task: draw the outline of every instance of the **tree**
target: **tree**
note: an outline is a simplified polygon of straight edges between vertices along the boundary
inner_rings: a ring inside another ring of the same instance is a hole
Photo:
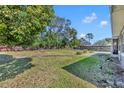
[[[13,46],[21,45],[22,46],[27,46],[31,45],[33,41],[39,37],[39,33],[42,32],[44,32],[46,30],[46,26],[49,26],[52,19],[54,15],[53,7],[51,6],[26,6],[28,5],[20,6],[22,5],[18,6],[13,5],[15,6],[0,6],[0,43],[4,45]]]
[[[112,39],[110,38],[104,38],[106,39],[99,40],[92,45],[101,46],[108,46],[112,45]]]
[[[71,25],[71,21],[68,19],[62,18],[55,16],[55,17],[51,22],[51,24],[48,28],[48,30],[52,31],[56,33],[57,33],[58,38],[61,42],[63,44],[61,44],[63,47],[68,46],[69,48],[69,45],[71,41],[71,40],[76,38],[77,33],[76,29],[72,28]]]
[[[91,45],[91,43],[84,38],[82,37],[80,40],[80,45],[83,46],[87,45]]]
[[[90,43],[91,39],[95,38],[93,37],[95,36],[91,33],[87,33],[85,37],[87,38]]]
[[[35,41],[32,46],[33,48],[37,49],[39,47],[51,49],[52,48],[62,48],[69,47],[74,48],[78,45],[79,45],[80,42],[79,41],[76,37],[77,33],[76,29],[73,28],[69,25],[71,25],[71,21],[70,20],[58,17],[56,17],[52,19],[49,26],[46,27],[46,31],[41,33],[40,34],[40,38],[39,38],[36,40]]]
[[[80,40],[76,39],[72,39],[70,43],[70,47],[73,48],[75,48],[79,46],[80,44]]]
[[[42,43],[39,43],[41,47],[46,48],[50,48],[48,49],[55,48],[61,48],[62,42],[62,41],[58,35],[57,34],[57,33],[50,30],[50,31],[45,32],[44,35],[43,37],[42,35],[41,42]]]

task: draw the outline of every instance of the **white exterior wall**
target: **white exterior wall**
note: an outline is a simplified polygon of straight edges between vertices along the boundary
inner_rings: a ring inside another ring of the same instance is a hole
[[[118,47],[119,47],[118,50],[118,54],[116,55],[111,54],[113,55],[111,56],[118,57],[121,63],[123,68],[124,68],[124,4],[123,6],[117,5],[113,5],[115,6],[111,6],[111,20],[112,34],[113,39],[117,37],[118,37],[118,42],[119,40]],[[112,52],[113,54],[113,49]],[[123,39],[122,37],[123,35]]]
[[[124,46],[124,28],[120,34],[120,44],[121,42],[120,47],[119,59],[121,63],[123,68],[124,68],[124,48],[123,50]]]

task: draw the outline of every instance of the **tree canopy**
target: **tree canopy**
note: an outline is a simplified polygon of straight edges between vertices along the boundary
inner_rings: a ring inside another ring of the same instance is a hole
[[[72,26],[71,28],[71,21],[68,19],[63,18],[56,16],[52,19],[51,24],[51,25],[47,27],[47,31],[43,33],[41,33],[42,37],[41,36],[42,41],[41,45],[43,46],[41,47],[50,48],[62,48],[69,47],[73,48],[79,45],[80,42],[78,41],[76,37],[77,33],[76,28],[75,30]]]
[[[110,38],[104,38],[106,39],[99,40],[92,45],[101,46],[108,46],[112,45],[112,39]]]
[[[59,17],[60,16],[55,16],[54,13],[53,6],[44,6],[32,5],[34,6],[26,5],[12,5],[14,6],[2,5],[4,6],[0,6],[0,45],[6,45],[10,47],[17,46],[27,47],[44,48],[63,48],[68,47],[73,48],[77,47],[80,43],[80,41],[81,40],[77,39],[77,30],[71,26],[71,20]]]
[[[94,37],[95,36],[91,33],[87,33],[85,37],[86,37],[86,40],[87,38],[90,43],[91,39],[93,39]]]
[[[22,5],[24,6],[19,5],[21,6],[0,6],[0,43],[3,45],[15,46],[18,45],[31,45],[33,40],[39,35],[39,32],[44,32],[47,26],[51,25],[49,24],[54,15],[53,7],[51,6],[30,6]]]

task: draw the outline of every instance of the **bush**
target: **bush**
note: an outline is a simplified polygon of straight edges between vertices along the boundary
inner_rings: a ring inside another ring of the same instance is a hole
[[[89,53],[93,53],[94,51],[93,50],[89,50]]]
[[[76,55],[81,55],[82,53],[83,52],[78,52],[80,51],[76,52]]]
[[[84,48],[83,53],[89,53],[89,50],[85,49]]]

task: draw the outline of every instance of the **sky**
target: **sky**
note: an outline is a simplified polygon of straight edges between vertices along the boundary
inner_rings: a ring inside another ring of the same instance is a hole
[[[97,6],[99,5],[72,5],[74,6],[70,5],[55,5],[54,7],[55,15],[66,19],[70,19],[71,21],[71,26],[75,28],[77,31],[78,32],[77,37],[79,38],[83,37],[88,33],[93,33],[94,37],[94,39],[90,41],[93,43],[99,40],[113,36],[112,35],[111,30],[110,17],[109,10],[109,6],[101,5]]]

